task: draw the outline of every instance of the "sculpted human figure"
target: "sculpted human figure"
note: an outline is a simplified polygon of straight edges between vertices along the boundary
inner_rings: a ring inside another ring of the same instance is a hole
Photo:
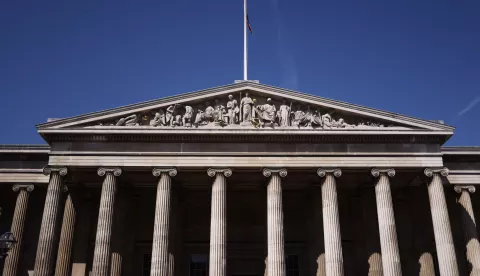
[[[215,99],[214,117],[214,121],[221,124],[225,123],[224,115],[225,111],[225,107],[220,103],[219,99]]]
[[[249,97],[249,93],[247,92],[244,98],[242,98],[240,105],[240,107],[242,111],[242,121],[245,122],[251,121],[252,117],[252,108],[254,104],[253,100]]]
[[[290,126],[290,117],[291,107],[286,104],[286,100],[282,100],[282,105],[280,105],[278,113],[279,126],[282,127]]]
[[[138,117],[135,113],[124,118],[119,119],[119,120],[116,124],[116,126],[138,126]]]
[[[341,118],[337,121],[335,121],[335,124],[337,128],[353,128],[356,126],[346,123],[343,118]]]
[[[174,118],[174,114],[176,106],[175,105],[171,105],[166,109],[165,124],[165,125],[169,125],[169,126],[173,125]]]
[[[191,127],[191,120],[193,116],[193,108],[190,106],[185,106],[185,112],[182,118],[182,120],[183,126],[187,127]]]
[[[305,112],[301,110],[301,106],[299,105],[297,105],[297,109],[293,114],[294,119],[293,117],[292,125],[296,126],[300,126],[305,124],[306,123],[306,119]]]
[[[259,119],[262,125],[266,125],[264,124],[267,123],[273,124],[275,121],[276,109],[272,102],[271,98],[268,98],[266,104],[257,106],[255,109],[258,115],[259,115]]]
[[[181,116],[180,111],[181,106],[180,104],[176,104],[175,103],[174,108],[172,113],[171,126],[181,126],[182,124],[182,114]]]
[[[209,102],[206,102],[206,107],[205,111],[204,118],[207,122],[212,122],[214,119],[214,114],[215,110],[212,106],[211,107]]]
[[[202,105],[199,105],[197,109],[197,111],[195,121],[194,123],[196,126],[206,124],[205,119],[205,113]]]
[[[321,119],[319,110],[315,111],[316,112],[311,112],[310,107],[308,105],[306,115],[305,115],[307,122],[307,126],[323,126],[322,120]]]
[[[238,122],[238,117],[239,109],[238,105],[237,100],[234,99],[232,95],[229,95],[228,97],[229,101],[227,103],[227,108],[228,124],[234,124]]]
[[[165,123],[165,113],[161,109],[157,112],[156,112],[154,117],[151,121],[150,119],[150,126],[155,126],[164,125]]]
[[[327,113],[321,116],[324,128],[329,129],[334,128],[334,126],[335,126],[330,114]]]

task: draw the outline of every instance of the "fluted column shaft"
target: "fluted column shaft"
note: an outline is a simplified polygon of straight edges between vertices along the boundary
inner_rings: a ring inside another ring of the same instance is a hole
[[[54,250],[56,238],[57,217],[59,212],[60,199],[61,199],[63,191],[63,181],[62,177],[67,174],[67,168],[56,168],[46,167],[43,171],[45,175],[50,175],[49,185],[48,185],[40,232],[37,249],[34,270],[34,276],[51,276],[54,263]]]
[[[76,212],[72,200],[70,193],[65,202],[63,218],[59,245],[58,250],[56,267],[55,272],[55,276],[65,276],[69,275],[71,262],[70,263],[71,257],[72,247],[74,231],[76,215]]]
[[[113,252],[111,255],[111,261],[110,276],[121,276],[122,274],[122,258],[121,254],[117,252]]]
[[[151,276],[169,276],[169,230],[171,198],[171,177],[175,176],[177,173],[176,169],[153,169],[153,175],[160,178],[159,179],[157,187],[156,202],[155,217],[153,241],[151,268]]]
[[[92,272],[92,276],[107,276],[109,272],[111,242],[113,217],[114,213],[115,199],[117,187],[116,179],[121,173],[121,169],[117,168],[108,169],[100,168],[97,173],[101,176],[105,176],[102,187],[99,212],[96,235]]]
[[[396,172],[392,169],[372,169],[372,175],[375,177],[379,177],[378,181],[375,186],[376,202],[379,227],[383,273],[386,276],[394,275],[398,276],[402,275],[400,257],[397,236],[391,191],[389,177],[393,177]]]
[[[460,206],[461,210],[461,217],[465,236],[466,250],[466,257],[471,266],[471,270],[470,275],[480,276],[480,245],[479,241],[476,227],[476,223],[474,215],[471,201],[470,194],[475,192],[475,186],[455,186],[454,189],[460,195],[457,202]]]
[[[322,185],[322,210],[323,214],[324,236],[325,256],[326,276],[339,276],[344,274],[343,257],[341,239],[340,225],[337,193],[335,177],[341,177],[341,169],[331,169],[327,170],[323,169],[319,169],[317,172],[320,177],[326,177]]]
[[[226,195],[227,197],[226,177],[231,176],[232,172],[230,169],[214,169],[210,168],[207,172],[210,177],[214,177],[214,181],[212,187],[211,212],[210,241],[209,276],[226,276],[227,263],[226,259],[227,243],[226,239],[227,229],[227,208]]]
[[[436,247],[440,272],[440,275],[444,276],[459,275],[454,246],[451,230],[447,206],[441,176],[448,176],[448,169],[444,168],[442,169],[425,169],[425,175],[432,178],[428,186],[428,191],[431,211],[434,233]]]
[[[13,276],[17,275],[18,266],[20,259],[24,227],[28,205],[29,193],[34,190],[34,185],[13,185],[13,191],[18,192],[11,229],[13,235],[17,242],[12,247],[8,253],[5,260],[3,271],[3,276]]]
[[[282,190],[281,177],[285,177],[288,172],[284,169],[275,170],[273,169],[264,169],[263,175],[270,178],[267,188],[267,212],[268,256],[267,263],[269,276],[286,276],[286,269],[284,245],[284,222],[282,198]]]

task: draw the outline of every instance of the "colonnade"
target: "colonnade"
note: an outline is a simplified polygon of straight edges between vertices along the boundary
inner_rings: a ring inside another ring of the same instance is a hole
[[[75,208],[68,196],[64,208],[59,247],[55,248],[55,230],[61,202],[61,194],[64,190],[63,179],[67,173],[67,169],[46,167],[43,172],[50,177],[41,226],[34,269],[34,276],[51,276],[54,270],[56,275],[68,275],[75,219]],[[423,172],[428,178],[428,192],[440,275],[459,275],[442,179],[449,174],[447,168],[428,168]],[[318,168],[317,173],[321,180],[325,263],[326,275],[331,276],[345,275],[342,248],[336,179],[342,176],[341,168]],[[111,241],[114,210],[117,187],[117,179],[122,173],[121,168],[98,168],[98,175],[104,178],[101,194],[92,270],[92,276],[100,276],[115,275],[114,268],[122,265],[121,261],[111,257]],[[370,173],[376,179],[375,190],[381,249],[381,261],[384,275],[402,275],[400,258],[390,184],[390,178],[394,177],[396,171],[392,168],[373,168]],[[268,179],[267,194],[268,276],[285,276],[286,272],[282,196],[282,179],[287,177],[287,168],[264,168],[263,175]],[[213,178],[211,206],[209,276],[226,276],[227,256],[227,240],[226,236],[227,218],[227,180],[232,174],[231,168],[209,168],[206,173]],[[168,247],[169,237],[169,222],[172,182],[172,177],[177,176],[177,169],[173,168],[154,168],[152,172],[158,180],[156,196],[155,215],[151,268],[151,276],[168,276],[170,268]],[[13,189],[18,192],[12,226],[12,231],[18,240],[6,258],[3,275],[8,276],[17,275],[21,244],[29,193],[33,191],[33,185],[15,185]],[[455,186],[454,190],[460,194],[458,201],[464,212],[462,219],[466,234],[467,259],[472,265],[472,271],[480,273],[480,250],[470,196],[476,189],[472,186]],[[54,259],[57,254],[56,263]]]

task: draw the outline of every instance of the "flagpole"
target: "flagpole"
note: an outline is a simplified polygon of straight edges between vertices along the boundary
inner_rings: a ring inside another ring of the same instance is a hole
[[[244,80],[248,80],[247,70],[248,68],[248,58],[247,39],[247,0],[244,0]]]

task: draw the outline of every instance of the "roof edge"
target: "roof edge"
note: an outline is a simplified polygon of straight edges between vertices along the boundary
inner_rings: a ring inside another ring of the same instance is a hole
[[[0,153],[49,153],[50,151],[50,145],[36,144],[0,144]]]
[[[308,100],[315,101],[322,101],[327,104],[333,105],[342,108],[355,108],[363,112],[373,113],[380,116],[409,121],[415,123],[437,128],[444,130],[454,131],[455,127],[434,121],[422,119],[401,114],[368,107],[364,106],[326,98],[310,94],[288,89],[252,82],[241,82],[190,92],[184,93],[157,99],[142,102],[95,112],[92,112],[76,116],[43,123],[36,125],[38,130],[45,128],[71,123],[77,120],[83,120],[91,118],[95,116],[105,116],[113,113],[124,112],[128,111],[130,109],[136,109],[149,108],[147,106],[159,104],[166,101],[174,101],[181,100],[186,97],[194,96],[198,96],[211,93],[220,92],[226,89],[239,89],[243,88],[248,89],[261,89],[265,91],[270,91],[286,95],[284,96],[303,97]]]

